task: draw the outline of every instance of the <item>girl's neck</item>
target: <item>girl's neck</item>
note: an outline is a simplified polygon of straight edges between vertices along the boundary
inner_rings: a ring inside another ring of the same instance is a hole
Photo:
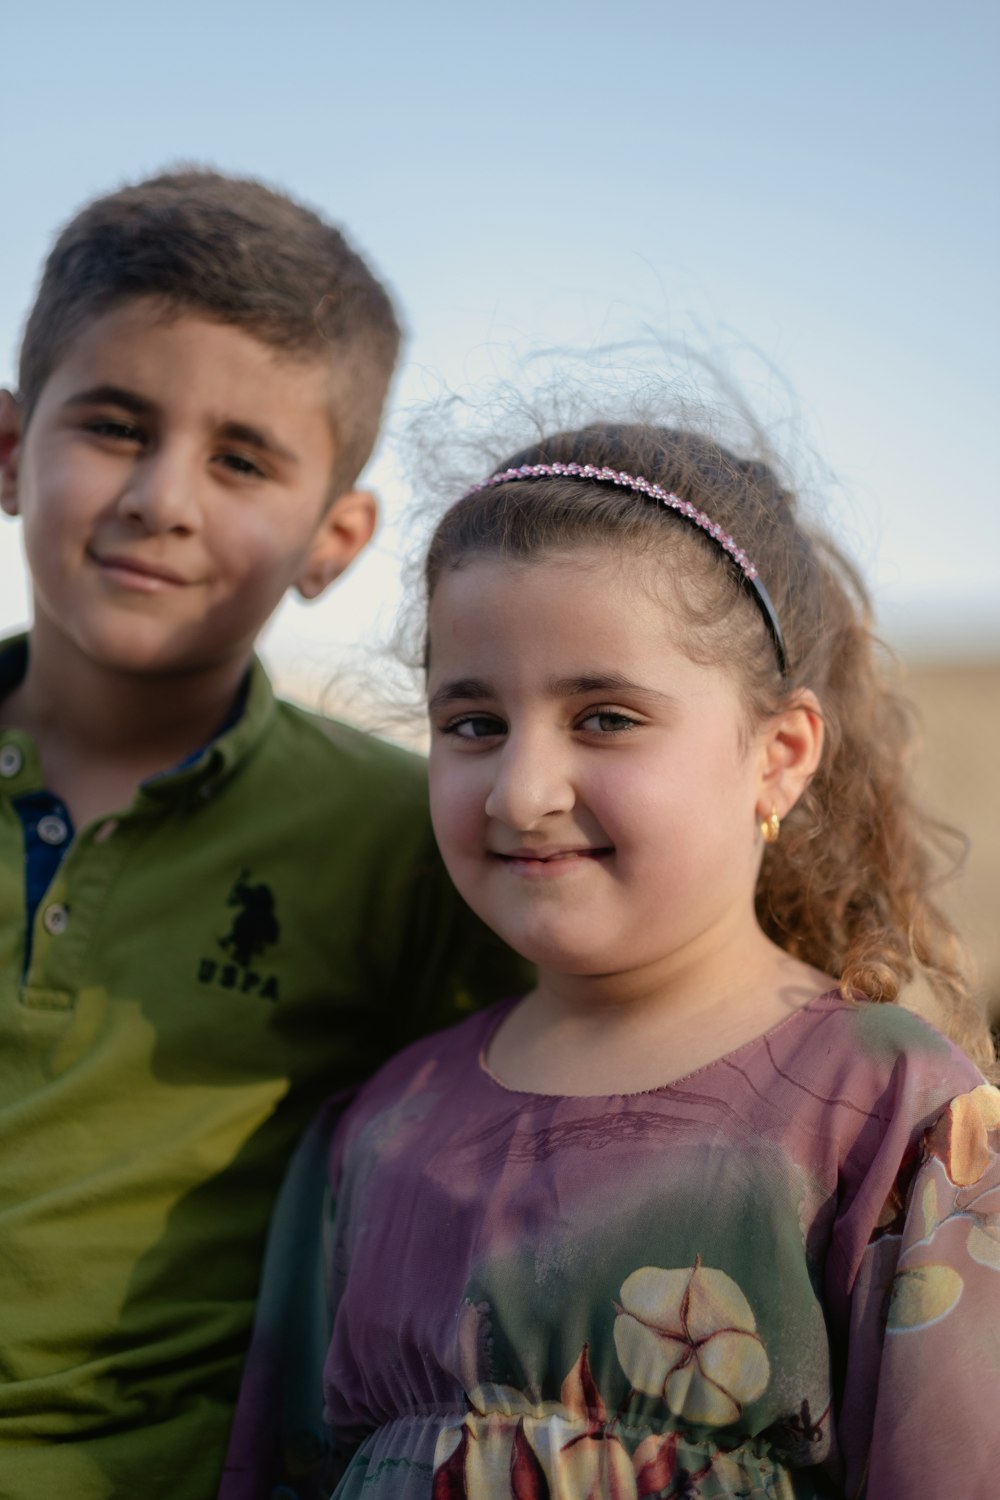
[[[835,981],[774,946],[754,923],[753,932],[740,949],[739,962],[727,961],[726,953],[672,955],[660,964],[622,975],[578,976],[541,972],[537,988],[505,1019],[490,1044],[489,1068],[509,1087],[533,1092],[572,1095],[604,1095],[639,1092],[665,1085],[715,1061],[760,1036],[835,985]]]

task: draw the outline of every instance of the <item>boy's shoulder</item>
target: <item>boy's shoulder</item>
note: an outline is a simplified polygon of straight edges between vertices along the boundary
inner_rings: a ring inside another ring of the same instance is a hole
[[[218,758],[236,775],[232,801],[242,801],[242,794],[279,799],[286,807],[299,803],[339,809],[344,813],[362,812],[374,822],[385,821],[405,809],[427,813],[426,765],[422,756],[360,728],[275,695],[264,667],[258,660],[252,668],[243,713],[217,742]]]
[[[276,754],[290,755],[321,767],[340,764],[362,777],[368,775],[377,779],[388,777],[423,788],[426,780],[425,760],[418,753],[344,721],[306,708],[290,700],[278,697],[275,701]]]

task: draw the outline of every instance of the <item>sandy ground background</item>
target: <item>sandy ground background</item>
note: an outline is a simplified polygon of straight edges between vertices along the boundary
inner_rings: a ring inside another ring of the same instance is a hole
[[[1000,898],[1000,659],[978,663],[909,664],[905,678],[905,691],[920,713],[923,730],[923,745],[916,772],[930,811],[963,830],[970,839],[968,856],[960,876],[942,892],[942,898],[972,950],[979,969],[980,987],[995,1026],[1000,1024],[1000,922],[997,915]]]

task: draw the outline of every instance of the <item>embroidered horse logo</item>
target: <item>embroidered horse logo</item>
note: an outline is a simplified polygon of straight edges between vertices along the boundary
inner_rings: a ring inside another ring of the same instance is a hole
[[[229,893],[227,905],[240,908],[226,937],[219,939],[220,946],[231,953],[236,962],[245,968],[269,947],[277,942],[280,935],[280,927],[275,914],[275,901],[270,887],[263,883],[251,884],[248,870],[244,868]]]

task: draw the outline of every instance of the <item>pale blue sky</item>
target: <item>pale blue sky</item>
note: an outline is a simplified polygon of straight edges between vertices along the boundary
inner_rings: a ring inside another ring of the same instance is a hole
[[[655,333],[728,361],[767,421],[779,422],[791,406],[770,366],[791,384],[807,438],[839,481],[829,487],[835,518],[873,582],[889,636],[919,655],[948,646],[1000,654],[1000,541],[994,463],[1000,323],[995,289],[1000,233],[997,181],[999,14],[994,3],[848,0],[834,8],[738,0],[513,1],[487,10],[454,0],[355,4],[208,0],[151,7],[52,0],[41,6],[2,4],[0,308],[0,381],[11,380],[22,318],[53,230],[88,196],[177,160],[198,160],[282,183],[342,223],[398,291],[412,338],[396,397],[398,412],[441,379],[454,387],[512,369],[541,345],[575,349]],[[392,526],[372,554],[319,610],[286,609],[268,641],[277,665],[370,631],[395,601]],[[0,526],[0,629],[26,618],[16,525]],[[375,465],[390,520],[402,501],[390,465]]]

